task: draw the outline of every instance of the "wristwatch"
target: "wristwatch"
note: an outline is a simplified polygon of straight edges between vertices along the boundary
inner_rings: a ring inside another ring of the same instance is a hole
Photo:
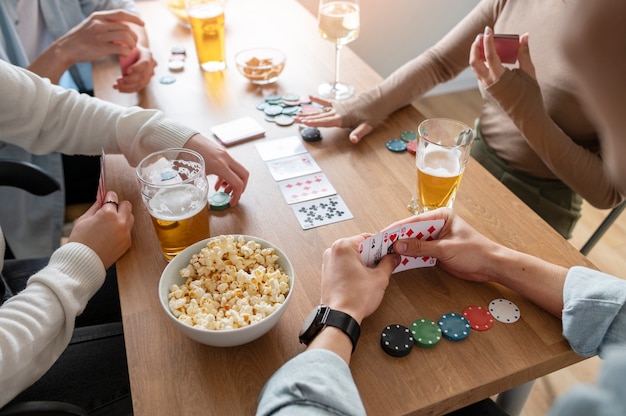
[[[300,342],[308,346],[326,325],[333,326],[338,328],[348,335],[352,342],[352,353],[355,349],[360,335],[360,327],[356,320],[349,315],[343,312],[337,310],[333,310],[329,307],[324,305],[319,305],[312,311],[306,319],[299,335]]]

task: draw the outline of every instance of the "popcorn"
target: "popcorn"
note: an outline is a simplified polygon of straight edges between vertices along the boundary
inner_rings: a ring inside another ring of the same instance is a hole
[[[221,236],[210,241],[199,253],[192,256],[188,265],[179,271],[181,277],[186,279],[185,285],[171,285],[168,296],[168,306],[177,319],[191,326],[212,330],[231,329],[246,327],[260,321],[271,314],[283,304],[290,290],[289,278],[277,263],[279,259],[272,248],[262,248],[260,244],[251,240],[247,242],[243,236]]]

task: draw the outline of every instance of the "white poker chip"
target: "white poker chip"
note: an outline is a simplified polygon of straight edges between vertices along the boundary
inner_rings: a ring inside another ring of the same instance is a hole
[[[519,308],[512,302],[506,299],[501,298],[492,300],[489,305],[489,311],[494,318],[499,321],[505,323],[513,323],[519,320],[521,314]]]

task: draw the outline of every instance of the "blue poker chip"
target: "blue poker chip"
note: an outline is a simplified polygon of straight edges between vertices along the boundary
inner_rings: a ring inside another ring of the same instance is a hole
[[[471,329],[469,321],[460,314],[452,313],[447,313],[439,317],[438,324],[442,332],[443,337],[451,341],[461,341],[465,339],[469,336]]]
[[[230,207],[230,203],[231,197],[230,195],[224,192],[220,191],[221,192],[214,193],[208,196],[208,200],[211,210],[218,211],[224,210]]]
[[[387,141],[386,144],[387,149],[393,152],[403,152],[407,150],[407,143],[402,140],[397,139],[394,139]]]

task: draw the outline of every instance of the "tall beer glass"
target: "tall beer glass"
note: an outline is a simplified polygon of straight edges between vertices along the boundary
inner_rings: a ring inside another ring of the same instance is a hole
[[[468,125],[456,120],[441,118],[424,120],[418,127],[418,139],[416,153],[416,188],[414,197],[408,207],[411,212],[418,214],[445,206],[452,207],[467,162],[470,156],[470,152],[474,137],[474,132]]]
[[[209,213],[207,204],[208,182],[205,171],[205,163],[203,157],[197,152],[185,149],[168,149],[149,154],[137,165],[136,172],[140,186],[143,201],[149,212],[164,256],[168,261],[190,245],[210,236]]]
[[[185,0],[185,4],[195,43],[198,60],[202,70],[209,72],[216,72],[224,70],[226,66],[225,39],[225,17],[224,12],[226,0]]]

